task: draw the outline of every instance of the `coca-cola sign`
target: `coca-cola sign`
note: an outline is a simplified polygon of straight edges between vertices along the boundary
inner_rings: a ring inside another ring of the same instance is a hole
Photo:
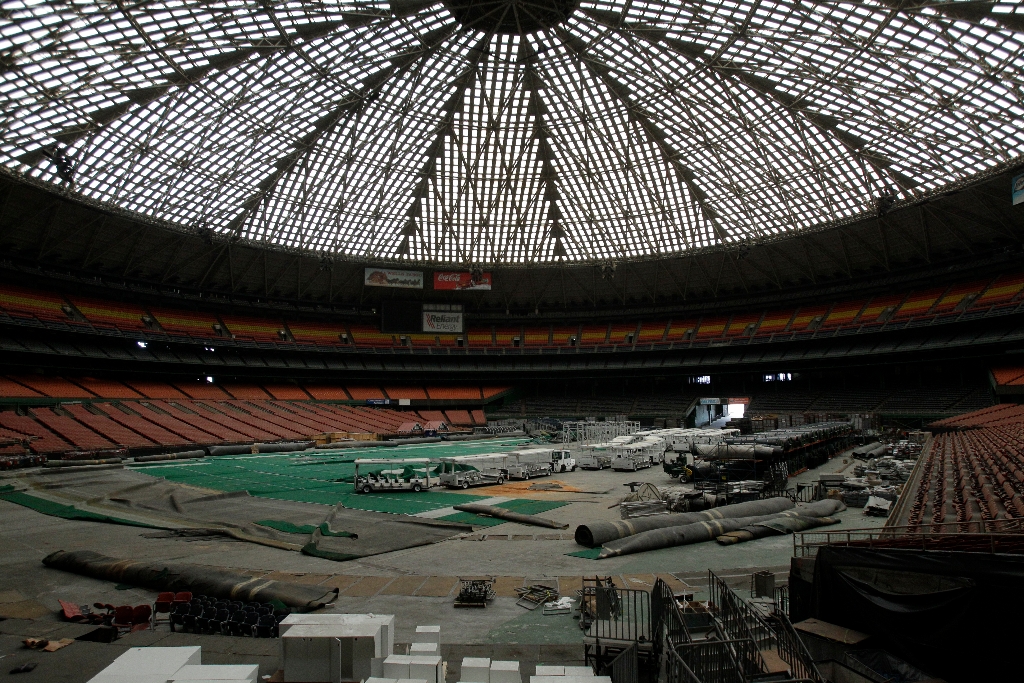
[[[434,290],[491,290],[491,281],[492,274],[488,272],[483,273],[478,272],[474,274],[468,271],[456,272],[434,272]]]

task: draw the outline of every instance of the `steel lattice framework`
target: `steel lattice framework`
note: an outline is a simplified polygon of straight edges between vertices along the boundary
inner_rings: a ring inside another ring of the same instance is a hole
[[[463,264],[597,261],[676,253],[840,224],[959,186],[1019,162],[1024,151],[1024,7],[1022,0],[933,2],[926,0],[436,0],[185,0],[10,0],[0,14],[0,162],[10,171],[53,185],[87,201],[187,229],[211,230],[228,238],[356,258]]]

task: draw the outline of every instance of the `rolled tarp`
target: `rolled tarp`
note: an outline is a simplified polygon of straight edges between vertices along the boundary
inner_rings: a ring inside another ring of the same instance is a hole
[[[280,453],[302,451],[315,447],[315,442],[311,441],[302,441],[300,442],[261,443],[254,444],[258,453]]]
[[[210,446],[207,450],[208,450],[210,456],[224,456],[233,455],[252,454],[252,445],[240,444],[235,445]]]
[[[481,504],[461,504],[453,506],[455,510],[497,518],[518,523],[555,529],[567,529],[569,525],[533,515],[520,514],[500,507]]]
[[[655,529],[605,543],[598,558],[599,559],[707,541],[740,529],[770,520],[786,517],[822,517],[846,508],[841,501],[829,499],[804,505],[797,509],[791,509],[757,516],[709,519],[689,524]]]
[[[775,535],[793,534],[822,526],[840,523],[839,519],[831,517],[806,517],[800,516],[775,518],[730,532],[718,537],[717,542],[723,545],[730,545]]]
[[[257,578],[220,568],[180,563],[164,563],[117,559],[90,551],[60,551],[53,552],[42,560],[46,566],[98,579],[139,586],[159,591],[186,591],[218,598],[248,602],[270,602],[275,600],[301,611],[309,611],[321,608],[334,601],[339,593],[338,588],[326,588]]]
[[[696,444],[692,446],[691,452],[696,456],[706,459],[755,459],[780,454],[783,450],[777,447],[753,444]]]
[[[767,515],[793,508],[796,504],[788,498],[778,497],[768,499],[727,505],[697,512],[677,513],[640,518],[610,521],[601,521],[578,526],[575,531],[575,539],[578,544],[591,548],[599,546],[611,541],[654,529],[685,525],[706,520]]]
[[[113,458],[89,459],[53,460],[48,460],[43,463],[43,467],[52,468],[60,468],[89,466],[118,464],[122,463],[122,459],[118,457]]]

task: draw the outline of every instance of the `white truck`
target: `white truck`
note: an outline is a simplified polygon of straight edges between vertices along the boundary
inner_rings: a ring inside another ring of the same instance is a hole
[[[550,456],[551,472],[560,472],[575,471],[577,467],[577,462],[570,450],[563,450],[553,449]]]
[[[580,468],[591,470],[599,470],[610,467],[612,462],[611,444],[607,443],[598,443],[587,447],[581,452],[577,461]]]
[[[507,471],[506,467],[507,455],[503,453],[491,453],[464,456],[444,457],[440,458],[441,469],[439,480],[442,485],[451,488],[467,489],[472,486],[501,485],[505,482]]]
[[[511,452],[507,454],[506,469],[509,478],[522,479],[526,480],[536,476],[545,476],[551,473],[551,449],[537,448],[533,449],[525,449]]]
[[[412,458],[408,459],[358,459],[354,460],[355,468],[353,482],[356,493],[405,490],[417,492],[429,489],[433,484],[430,477],[429,460],[425,458]],[[387,465],[391,468],[367,472],[365,468],[374,465]],[[360,474],[361,465],[364,469],[364,474]]]
[[[641,439],[627,444],[621,444],[613,447],[612,469],[619,471],[635,471],[639,469],[647,468],[664,460],[665,448],[665,440],[659,436],[649,435]]]

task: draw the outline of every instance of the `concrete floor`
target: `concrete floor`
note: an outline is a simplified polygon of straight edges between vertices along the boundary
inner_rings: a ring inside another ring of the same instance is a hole
[[[278,668],[278,641],[170,633],[165,625],[154,632],[134,633],[110,645],[78,641],[55,653],[31,652],[19,647],[23,637],[74,638],[90,629],[61,623],[56,616],[58,598],[81,604],[104,602],[119,604],[152,602],[153,592],[141,589],[116,590],[113,584],[45,568],[40,560],[54,550],[90,549],[117,557],[189,562],[241,569],[286,580],[337,586],[343,593],[329,611],[397,614],[396,642],[408,643],[417,624],[441,623],[446,656],[453,660],[447,680],[458,681],[457,663],[463,655],[521,659],[525,676],[539,663],[578,663],[582,658],[582,633],[571,616],[546,616],[515,606],[512,587],[539,582],[558,585],[569,594],[583,575],[617,575],[620,585],[647,588],[658,573],[676,588],[701,592],[709,569],[745,588],[752,572],[770,568],[784,578],[793,552],[793,536],[774,537],[731,546],[707,543],[597,561],[566,556],[579,548],[570,533],[579,523],[619,518],[619,509],[610,507],[628,492],[626,481],[649,481],[661,486],[674,483],[659,467],[634,473],[578,471],[535,480],[541,484],[559,481],[578,490],[573,492],[528,491],[529,498],[566,500],[569,504],[544,515],[570,525],[565,533],[508,523],[430,545],[342,563],[227,539],[148,538],[146,529],[48,517],[0,500],[0,615],[12,617],[0,622],[0,676],[25,660],[39,662],[35,672],[19,675],[18,681],[83,683],[126,648],[138,645],[203,645],[205,663],[258,662],[264,675]],[[484,610],[455,610],[452,604],[459,576],[488,575],[499,577],[499,597]],[[865,516],[858,508],[839,513],[843,525],[829,530],[879,527],[885,520]],[[816,479],[819,473],[851,468],[840,456],[816,471],[793,478],[793,482]],[[504,495],[484,488],[471,490],[473,494]]]

